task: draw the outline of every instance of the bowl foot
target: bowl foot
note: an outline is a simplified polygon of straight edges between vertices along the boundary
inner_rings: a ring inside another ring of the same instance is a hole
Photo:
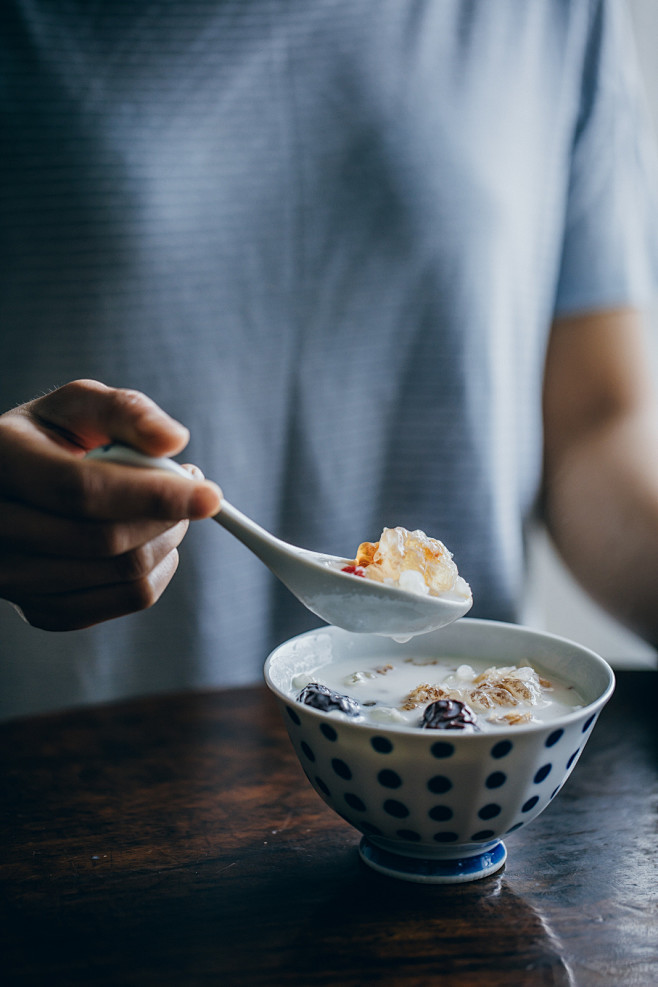
[[[481,879],[494,873],[502,867],[507,857],[507,851],[502,841],[493,844],[475,856],[447,859],[437,859],[417,857],[409,857],[379,848],[364,836],[359,844],[359,855],[366,864],[375,870],[388,876],[417,883],[436,884],[462,883]]]

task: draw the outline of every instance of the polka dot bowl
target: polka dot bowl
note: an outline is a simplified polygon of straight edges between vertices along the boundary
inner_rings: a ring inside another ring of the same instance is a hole
[[[352,633],[328,626],[288,640],[271,653],[265,665],[265,681],[278,700],[293,745],[309,781],[321,798],[362,834],[359,852],[365,863],[384,874],[422,883],[457,883],[485,877],[502,867],[508,853],[502,838],[531,823],[556,796],[574,768],[600,712],[614,690],[614,675],[605,661],[591,651],[568,640],[517,625],[464,618],[447,627],[402,644],[381,636]],[[464,664],[477,658],[498,665],[531,664],[542,674],[574,686],[584,705],[557,719],[475,733],[368,724],[335,712],[324,712],[296,702],[292,677],[348,656],[354,658],[356,670],[369,660],[386,661],[408,657],[453,658]]]

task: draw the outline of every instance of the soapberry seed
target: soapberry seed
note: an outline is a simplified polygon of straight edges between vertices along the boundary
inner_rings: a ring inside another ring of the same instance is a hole
[[[335,692],[324,685],[317,683],[310,683],[301,690],[296,700],[301,703],[326,712],[338,710],[351,716],[359,715],[360,709],[359,704],[352,698]]]
[[[424,711],[420,726],[429,729],[477,731],[476,717],[473,711],[464,703],[459,700],[445,699],[440,699],[429,704]]]

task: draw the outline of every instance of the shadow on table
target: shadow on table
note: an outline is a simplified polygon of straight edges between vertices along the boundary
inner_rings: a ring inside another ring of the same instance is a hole
[[[461,886],[425,886],[392,880],[374,873],[360,863],[353,846],[327,854],[290,856],[290,866],[264,870],[265,858],[257,853],[247,869],[208,862],[202,869],[176,868],[158,875],[145,875],[129,887],[116,887],[99,899],[90,888],[71,895],[64,910],[57,901],[35,901],[3,922],[3,969],[9,973],[8,987],[48,982],[49,987],[94,983],[95,987],[154,984],[179,987],[208,983],[244,987],[311,987],[315,985],[421,987],[440,983],[442,987],[516,987],[566,987],[573,982],[561,944],[535,909],[510,889],[503,874]]]
[[[343,985],[382,984],[423,984],[460,985],[485,984],[489,987],[511,987],[516,984],[565,986],[574,984],[562,945],[541,915],[521,897],[513,892],[501,874],[478,882],[456,886],[429,886],[396,881],[374,874],[359,863],[359,874],[306,915],[300,915],[296,937],[276,960],[280,969],[297,974],[285,983],[334,983]],[[332,978],[325,981],[319,971],[331,972]]]

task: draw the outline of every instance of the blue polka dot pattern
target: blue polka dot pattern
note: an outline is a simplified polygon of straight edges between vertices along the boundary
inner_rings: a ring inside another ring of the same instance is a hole
[[[402,784],[402,780],[398,774],[392,770],[384,769],[378,773],[377,778],[380,785],[389,788],[399,788]]]
[[[491,750],[491,756],[496,759],[499,759],[509,754],[513,747],[512,741],[506,740],[502,740],[495,744]]]
[[[401,839],[408,840],[413,842],[417,842],[421,840],[421,835],[414,830],[404,829],[400,829],[396,831],[396,835]]]
[[[301,749],[304,754],[311,762],[315,762],[315,755],[313,751],[308,744],[303,740],[300,745]]]
[[[331,794],[330,790],[324,781],[318,776],[315,777],[315,782],[317,786],[323,793],[326,797],[331,797]]]
[[[444,794],[452,788],[452,783],[450,779],[441,775],[436,775],[429,779],[427,783],[427,787],[433,794]]]
[[[340,777],[346,780],[350,780],[352,777],[352,773],[348,765],[343,760],[335,758],[330,762],[335,773]]]
[[[544,781],[552,769],[552,765],[548,763],[539,768],[535,775],[533,780],[536,785]]]
[[[388,738],[380,736],[376,736],[371,739],[371,745],[376,752],[383,754],[387,754],[392,752],[394,748],[393,743]]]
[[[388,799],[383,804],[383,808],[386,813],[397,818],[405,818],[410,814],[409,810],[405,804],[399,801],[392,799]]]
[[[454,752],[454,745],[448,742],[439,741],[431,745],[430,752],[434,758],[441,759],[451,757]]]
[[[447,821],[453,817],[453,811],[449,806],[438,805],[430,809],[428,813],[430,818],[436,821]]]
[[[416,749],[409,744],[408,732],[398,733],[381,724],[364,731],[349,721],[327,715],[318,720],[317,712],[285,702],[283,712],[303,769],[317,791],[337,813],[368,837],[405,842],[417,856],[423,857],[422,847],[436,847],[434,852],[451,859],[463,843],[491,848],[496,840],[525,826],[557,795],[583,747],[596,720],[591,709],[583,713],[578,724],[546,724],[534,733],[484,734],[465,746],[456,734],[427,735],[424,731]]]

